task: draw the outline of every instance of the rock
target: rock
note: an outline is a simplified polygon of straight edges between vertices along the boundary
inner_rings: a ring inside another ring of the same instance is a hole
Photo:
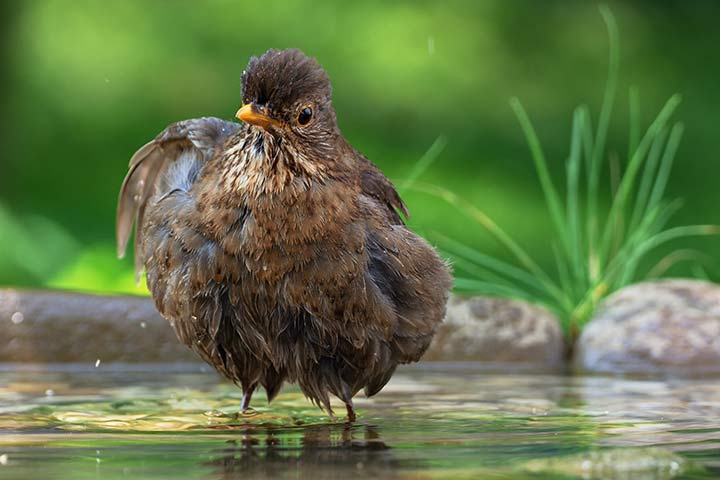
[[[713,373],[720,373],[720,287],[712,283],[694,280],[674,279],[641,283],[624,288],[607,299],[584,329],[577,343],[574,364],[580,370],[611,373],[667,373],[679,375],[693,375]]]
[[[198,360],[192,352],[178,341],[168,323],[157,312],[151,299],[142,297],[90,295],[56,291],[27,291],[11,289],[0,289],[0,362],[79,362],[93,365],[99,360],[103,362],[122,361],[126,362],[191,361]]]
[[[565,342],[557,319],[544,308],[522,301],[498,298],[481,297],[461,298],[456,297],[450,300],[445,320],[423,360],[462,361],[476,361],[523,364],[540,369],[556,369],[563,366],[565,351]]]
[[[191,351],[179,342],[168,323],[159,315],[151,299],[145,297],[92,295],[58,291],[29,291],[0,288],[0,362],[23,362],[34,363],[71,362],[93,364],[99,359],[103,362],[155,362],[200,361]],[[544,309],[521,301],[476,297],[468,299],[453,298],[450,302],[447,317],[423,360],[460,361],[482,361],[502,364],[511,363],[521,368],[530,367],[534,370],[555,370],[562,367],[565,347],[561,331],[555,318]]]

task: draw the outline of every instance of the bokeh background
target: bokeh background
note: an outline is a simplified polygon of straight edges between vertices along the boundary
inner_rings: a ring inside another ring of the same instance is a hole
[[[399,184],[439,136],[447,145],[420,180],[454,190],[490,215],[546,266],[552,263],[551,230],[527,146],[507,100],[519,97],[535,123],[559,186],[568,149],[572,108],[586,102],[597,116],[607,69],[607,34],[596,3],[522,0],[369,2],[301,1],[297,2],[183,1],[171,2],[34,1],[0,3],[1,70],[0,81],[0,285],[47,286],[86,290],[143,293],[133,282],[131,260],[117,261],[114,244],[114,218],[118,190],[133,152],[172,121],[207,115],[231,119],[239,104],[240,75],[249,57],[271,48],[297,47],[318,58],[328,71],[334,86],[334,102],[345,137]],[[720,4],[709,2],[610,2],[621,35],[621,79],[610,135],[610,155],[626,158],[628,87],[638,86],[645,125],[672,93],[680,92],[684,99],[678,115],[687,127],[669,186],[669,196],[685,198],[685,205],[673,223],[719,223],[720,127]],[[449,206],[423,192],[403,192],[413,214],[410,224],[432,240],[440,233],[497,256],[508,256],[492,237]],[[720,238],[703,238],[685,243],[720,259]],[[681,265],[669,274],[688,273]]]

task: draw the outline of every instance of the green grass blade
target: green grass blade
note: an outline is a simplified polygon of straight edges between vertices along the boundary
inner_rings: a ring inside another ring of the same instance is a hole
[[[666,125],[670,117],[681,101],[679,95],[674,95],[666,103],[641,140],[636,151],[628,165],[623,176],[616,194],[613,199],[610,211],[606,223],[602,238],[600,253],[603,258],[607,258],[615,236],[618,223],[636,179],[637,173],[645,158],[651,145],[659,131]]]
[[[608,73],[605,90],[598,123],[598,127],[595,138],[595,148],[593,152],[593,157],[591,175],[591,179],[595,187],[595,191],[598,184],[601,159],[604,155],[608,129],[616,94],[617,83],[619,74],[619,60],[620,56],[619,37],[616,20],[610,10],[606,5],[601,5],[599,9],[608,31],[609,47]]]
[[[462,291],[468,291],[485,295],[517,298],[533,302],[537,302],[537,298],[520,289],[497,284],[490,282],[460,277],[455,276],[454,281],[455,288]]]
[[[589,109],[586,105],[582,105],[579,107],[583,121],[584,128],[582,132],[582,140],[583,152],[585,160],[585,169],[586,173],[591,171],[592,167],[592,159],[594,148],[592,121],[591,115]]]
[[[639,222],[643,214],[647,211],[648,201],[650,195],[652,183],[657,171],[659,159],[665,145],[667,138],[667,128],[663,127],[655,138],[650,149],[641,178],[640,185],[635,200],[635,204],[630,223],[630,230],[633,230]]]
[[[640,138],[640,119],[639,96],[638,89],[632,85],[629,90],[629,142],[627,158],[629,162],[637,149]]]
[[[521,291],[534,298],[543,298],[551,302],[552,298],[547,298],[545,290],[540,286],[531,287],[517,282],[514,282],[512,278],[506,278],[498,275],[486,268],[482,268],[473,262],[440,247],[440,251],[446,258],[450,258],[452,263],[455,277],[461,277],[470,276],[467,278],[472,278],[488,282],[507,288],[513,288]]]
[[[570,261],[573,277],[573,285],[578,286],[585,276],[585,267],[583,243],[581,228],[580,191],[579,181],[581,165],[581,153],[582,135],[584,128],[584,120],[582,110],[578,108],[574,112],[571,138],[570,153],[566,168],[567,174],[567,231]]]
[[[619,72],[619,35],[615,19],[607,5],[600,5],[599,10],[607,29],[609,44],[608,74],[596,133],[588,172],[588,190],[587,203],[588,225],[587,223],[589,245],[596,254],[596,263],[603,263],[597,241],[599,233],[598,206],[600,170],[605,150],[608,129],[615,99]]]
[[[442,199],[472,220],[478,223],[494,237],[497,241],[511,252],[522,266],[539,281],[552,297],[565,306],[571,304],[566,294],[532,258],[529,254],[487,215],[453,192],[439,186],[422,183],[416,183],[412,189],[430,194]]]
[[[720,234],[720,227],[713,225],[693,225],[670,228],[640,239],[632,248],[627,248],[622,254],[617,257],[615,267],[607,269],[610,272],[617,270],[617,276],[620,287],[629,284],[634,278],[637,268],[641,261],[651,250],[671,241],[686,237],[697,236],[717,235]]]
[[[638,246],[648,239],[661,232],[674,214],[679,210],[682,204],[681,200],[677,199],[666,204],[658,204],[646,213],[637,228],[632,231],[632,235],[628,238],[618,253],[613,259],[614,265],[608,266],[608,272],[618,272],[613,274],[611,283],[617,288],[627,285],[632,282],[635,277],[642,255],[633,255],[638,252]]]
[[[672,167],[676,153],[684,131],[684,127],[680,122],[672,128],[658,172],[654,186],[647,205],[651,207],[659,203],[663,197],[667,183]]]
[[[720,226],[712,225],[691,225],[671,228],[651,236],[638,244],[637,247],[631,250],[624,261],[619,263],[622,267],[623,274],[620,278],[618,288],[629,284],[632,280],[636,269],[642,258],[652,250],[666,243],[682,238],[694,236],[701,236],[716,235],[720,234]]]
[[[477,266],[503,276],[514,280],[537,290],[544,290],[541,282],[533,275],[522,269],[480,252],[475,249],[455,240],[439,235],[441,246],[454,257],[459,257]]]
[[[514,286],[511,279],[505,278],[492,272],[490,269],[484,268],[456,253],[451,250],[440,247],[438,249],[443,256],[450,259],[455,275],[458,276],[459,271],[472,275],[476,278],[481,278],[488,281],[508,286]]]
[[[693,277],[698,278],[698,279],[707,281],[711,281],[709,276],[707,272],[703,269],[701,265],[696,264],[692,266]]]
[[[434,195],[440,198],[483,227],[490,233],[517,258],[520,263],[528,270],[539,277],[549,279],[549,277],[523,248],[518,244],[501,228],[487,215],[455,193],[442,187],[421,183],[416,183],[412,189]]]
[[[447,141],[446,137],[441,135],[437,137],[430,147],[414,165],[409,175],[402,184],[399,190],[401,194],[404,194],[425,172],[436,160],[447,146]]]
[[[572,280],[571,277],[567,256],[563,254],[557,244],[553,244],[552,249],[559,278],[562,290],[571,296],[574,295],[576,286]]]
[[[512,98],[510,104],[518,120],[525,135],[531,153],[550,214],[553,223],[557,232],[558,236],[564,243],[564,247],[567,247],[567,230],[560,197],[552,181],[545,156],[534,128],[526,112],[517,98]]]
[[[674,265],[681,262],[693,262],[696,264],[710,264],[714,262],[714,260],[711,256],[695,250],[687,249],[678,249],[673,251],[658,261],[648,272],[646,276],[648,278],[658,278],[670,269]]]
[[[639,245],[635,254],[639,256],[644,254],[648,251],[670,241],[680,238],[694,236],[701,236],[716,235],[720,234],[720,226],[716,225],[690,225],[686,226],[674,227],[663,231],[651,237]]]

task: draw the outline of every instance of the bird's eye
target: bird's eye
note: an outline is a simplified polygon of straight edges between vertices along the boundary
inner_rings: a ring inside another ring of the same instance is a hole
[[[307,106],[306,106],[299,112],[297,120],[299,125],[304,126],[308,124],[312,118],[313,114],[313,111],[311,107]]]

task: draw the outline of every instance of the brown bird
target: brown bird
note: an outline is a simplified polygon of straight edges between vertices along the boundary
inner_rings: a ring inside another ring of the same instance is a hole
[[[345,402],[349,421],[355,421],[352,398],[361,388],[371,397],[388,382],[398,364],[419,361],[444,316],[451,280],[448,267],[429,244],[406,227],[401,217],[409,212],[392,184],[374,164],[348,144],[338,128],[328,76],[316,60],[295,49],[270,51],[251,59],[242,76],[242,107],[237,113],[242,125],[210,117],[187,120],[172,124],[134,154],[120,192],[117,216],[118,255],[123,256],[136,219],[135,261],[138,278],[145,267],[148,287],[161,314],[168,319],[180,340],[243,389],[242,410],[248,408],[254,389],[262,385],[271,401],[285,382],[297,382],[305,395],[332,415],[329,393]]]

